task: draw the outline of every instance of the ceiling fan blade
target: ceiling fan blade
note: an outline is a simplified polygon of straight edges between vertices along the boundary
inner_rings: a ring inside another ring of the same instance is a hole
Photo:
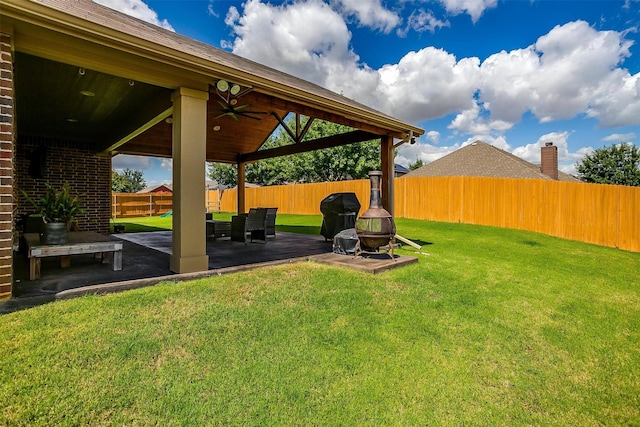
[[[235,111],[239,111],[244,109],[250,107],[251,104],[246,104],[235,107],[229,107]]]
[[[226,104],[218,100],[217,101],[219,105],[220,105],[223,110],[224,111],[228,111],[230,107]]]
[[[248,114],[252,113],[254,112],[237,112],[238,115],[256,120],[260,120],[262,119],[258,117],[254,117]]]
[[[230,115],[236,122],[240,122],[239,118],[238,117],[235,113],[230,113]]]
[[[228,115],[231,113],[226,112],[224,113],[223,113],[215,117],[214,116],[214,120],[218,119],[226,115]]]

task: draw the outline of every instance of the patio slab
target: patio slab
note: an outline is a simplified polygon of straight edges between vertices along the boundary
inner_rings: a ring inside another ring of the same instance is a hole
[[[113,271],[108,264],[102,264],[92,255],[71,255],[71,267],[62,269],[57,258],[43,258],[41,279],[29,280],[29,265],[26,255],[17,253],[14,257],[14,296],[10,301],[0,304],[0,313],[22,309],[52,301],[92,293],[106,293],[148,286],[167,280],[189,280],[214,275],[226,274],[273,265],[308,260],[365,271],[374,274],[418,261],[416,257],[398,256],[393,261],[386,253],[355,257],[332,253],[332,243],[321,236],[282,232],[278,232],[277,237],[268,239],[267,243],[250,243],[234,242],[229,239],[207,239],[207,252],[209,259],[209,271],[177,275],[169,270],[173,234],[169,231],[148,232],[118,234],[112,235],[124,241],[122,271]]]

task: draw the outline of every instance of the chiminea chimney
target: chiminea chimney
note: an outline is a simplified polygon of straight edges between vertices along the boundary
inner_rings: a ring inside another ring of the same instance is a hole
[[[541,172],[555,180],[558,180],[558,158],[557,147],[551,142],[546,142],[544,147],[541,148]]]

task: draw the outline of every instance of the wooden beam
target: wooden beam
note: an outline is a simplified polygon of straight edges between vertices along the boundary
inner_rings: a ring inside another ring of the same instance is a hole
[[[246,176],[245,171],[245,163],[240,161],[237,165],[237,204],[238,214],[245,213],[245,194],[246,190],[245,185]]]
[[[406,136],[406,132],[395,132],[364,122],[351,119],[339,114],[326,112],[298,103],[281,99],[254,91],[253,95],[258,103],[262,106],[267,106],[281,110],[290,111],[313,118],[340,124],[379,135],[388,135],[398,139],[402,139]]]
[[[298,144],[294,144],[267,150],[258,151],[251,153],[240,155],[240,162],[253,162],[258,160],[305,152],[328,148],[360,142],[372,140],[380,138],[380,136],[372,133],[358,130],[351,132],[304,142]]]
[[[145,132],[160,122],[173,115],[173,105],[154,117],[146,123],[145,123],[125,136],[118,141],[106,148],[101,154],[112,154],[117,152],[118,148]]]

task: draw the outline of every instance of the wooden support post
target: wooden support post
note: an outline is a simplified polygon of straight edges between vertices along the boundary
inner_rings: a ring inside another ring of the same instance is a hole
[[[207,120],[207,108],[208,92],[184,88],[180,88],[172,95],[173,109],[172,142],[173,172],[173,211],[172,220],[173,224],[172,253],[170,261],[171,272],[182,273],[204,271],[208,270],[208,257],[206,253],[205,222],[205,212],[203,208],[205,201],[205,171]]]
[[[246,212],[245,205],[245,168],[246,162],[239,162],[237,165],[237,204],[238,214],[244,213]]]
[[[381,136],[381,143],[380,155],[381,159],[382,183],[382,205],[393,217],[394,213],[394,155],[393,138],[390,136]]]

